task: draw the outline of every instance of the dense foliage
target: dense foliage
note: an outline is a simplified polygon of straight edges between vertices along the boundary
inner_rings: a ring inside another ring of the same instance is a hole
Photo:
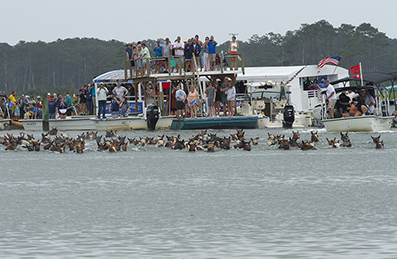
[[[247,41],[240,41],[240,53],[245,53],[245,66],[280,66],[310,64],[317,64],[319,60],[331,55],[343,56],[340,65],[347,68],[362,62],[363,70],[368,72],[397,69],[397,39],[391,39],[367,22],[357,26],[344,24],[336,28],[326,21],[322,20],[312,24],[302,24],[299,30],[289,31],[284,35],[269,33],[262,36],[254,35]],[[123,68],[123,62],[125,58],[125,43],[116,40],[106,41],[90,38],[74,38],[47,43],[43,42],[19,42],[16,46],[11,46],[5,43],[0,44],[0,88],[8,93],[12,90],[33,94],[46,91],[60,90],[62,86],[71,90],[76,89],[89,82],[95,77],[107,71]],[[155,44],[156,40],[144,40],[151,51]],[[227,51],[229,42],[219,45],[218,50]]]

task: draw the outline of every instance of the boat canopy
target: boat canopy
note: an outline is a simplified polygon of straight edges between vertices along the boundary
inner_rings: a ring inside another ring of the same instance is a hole
[[[110,71],[98,76],[99,77],[94,78],[93,81],[95,83],[114,83],[119,81],[121,82],[125,82],[125,77],[124,70],[113,70],[115,71]],[[132,82],[132,80],[128,80],[128,82]]]
[[[397,71],[392,71],[390,72],[374,72],[364,73],[362,74],[363,80],[364,81],[368,83],[371,83],[375,85],[379,85],[384,82],[389,81],[393,81],[397,79]],[[357,86],[361,83],[361,79],[354,78],[350,77],[346,77],[341,79],[330,82],[330,84],[336,84],[343,83],[345,86],[347,82],[354,82]]]

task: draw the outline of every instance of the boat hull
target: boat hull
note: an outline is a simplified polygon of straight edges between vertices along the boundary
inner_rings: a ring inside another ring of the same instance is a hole
[[[49,119],[49,128],[55,127],[59,129],[57,130],[64,131],[69,131],[92,130],[96,130],[95,126],[90,117],[69,117],[65,119]],[[24,129],[28,131],[43,131],[43,123],[42,119],[25,119],[20,121],[22,124]]]
[[[258,116],[238,116],[234,117],[222,117],[208,118],[186,119],[173,119],[170,130],[182,130],[203,129],[231,129],[229,128],[236,129],[253,129],[257,127]]]
[[[93,118],[92,120],[94,123],[96,130],[100,131],[115,130],[121,131],[126,130],[147,130],[147,124],[146,120],[142,117],[126,117],[124,118],[110,118],[105,120]],[[156,130],[165,130],[170,128],[172,120],[176,116],[164,116],[158,119],[156,126]]]
[[[390,130],[392,121],[394,117],[390,116],[382,117],[381,116],[369,115],[370,116],[351,117],[341,118],[322,120],[322,122],[328,132],[369,132],[386,131]]]

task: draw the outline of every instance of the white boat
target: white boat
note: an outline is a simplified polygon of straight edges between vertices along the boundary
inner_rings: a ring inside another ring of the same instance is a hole
[[[325,104],[325,99],[326,91],[322,91],[323,103],[320,108],[319,106],[320,111],[314,114],[321,114],[321,122],[325,127],[328,132],[371,132],[386,131],[390,130],[394,116],[389,116],[388,111],[389,110],[388,105],[389,104],[388,97],[384,88],[369,85],[365,86],[358,85],[360,86],[348,86],[335,88],[335,93],[338,97],[340,93],[350,91],[357,94],[362,89],[373,92],[375,95],[375,107],[374,114],[358,116],[353,116],[334,118],[327,118],[327,107]],[[346,78],[345,81],[341,80],[332,83],[336,84],[342,82],[348,82],[350,78]],[[336,117],[337,117],[337,110],[334,111]]]
[[[59,129],[57,130],[64,131],[71,131],[92,130],[96,130],[95,125],[91,119],[93,117],[85,116],[77,116],[69,117],[69,116],[64,119],[49,119],[49,128],[55,127]],[[23,119],[18,121],[22,123],[25,130],[30,131],[43,131],[43,119]]]
[[[371,132],[386,131],[390,130],[393,118],[393,116],[385,116],[369,115],[364,116],[354,117],[346,117],[331,119],[322,120],[322,122],[325,126],[327,132]]]

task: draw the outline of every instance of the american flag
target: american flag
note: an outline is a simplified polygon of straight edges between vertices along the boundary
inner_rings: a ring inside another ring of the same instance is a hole
[[[325,64],[330,63],[331,63],[337,66],[338,65],[341,58],[340,56],[330,56],[322,60],[318,63],[318,67],[321,68],[325,66]]]

